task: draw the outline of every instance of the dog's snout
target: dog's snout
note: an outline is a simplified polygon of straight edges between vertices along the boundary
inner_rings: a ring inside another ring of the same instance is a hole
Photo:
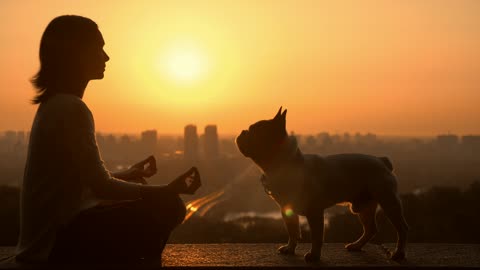
[[[237,138],[242,138],[246,136],[247,136],[248,132],[248,130],[243,130]]]

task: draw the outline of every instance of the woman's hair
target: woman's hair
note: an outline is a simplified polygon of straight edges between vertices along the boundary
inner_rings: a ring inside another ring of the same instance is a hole
[[[51,96],[57,92],[61,91],[62,87],[71,80],[78,76],[78,64],[81,59],[81,53],[85,46],[95,38],[98,31],[98,27],[96,23],[90,19],[81,16],[71,15],[58,16],[50,22],[46,28],[41,38],[39,54],[40,62],[40,68],[37,74],[33,77],[31,81],[36,90],[36,95],[32,101],[33,104],[38,104],[44,102]]]

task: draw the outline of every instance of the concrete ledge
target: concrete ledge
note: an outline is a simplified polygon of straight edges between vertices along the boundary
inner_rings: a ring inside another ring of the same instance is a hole
[[[343,244],[337,243],[328,243],[323,246],[321,263],[314,265],[306,264],[303,260],[303,255],[309,248],[310,244],[300,244],[296,256],[284,256],[276,253],[276,249],[280,244],[265,243],[267,244],[171,244],[166,247],[163,257],[163,266],[177,268],[189,267],[212,268],[226,267],[253,268],[263,268],[278,267],[287,268],[310,267],[319,267],[323,269],[336,268],[364,269],[371,268],[400,268],[404,269],[413,268],[480,268],[480,245],[458,244],[421,244],[417,243],[409,244],[407,251],[407,260],[399,263],[386,259],[387,249],[392,249],[394,244],[379,245],[367,244],[362,252],[349,252],[344,249]],[[108,265],[101,266],[73,265],[66,268],[85,269],[158,269],[161,265]],[[24,269],[31,268],[40,269],[52,268],[52,266],[43,265],[33,266],[18,265],[8,261],[0,265],[0,269]],[[13,255],[14,247],[0,247],[0,259]],[[66,266],[58,266],[59,269]]]

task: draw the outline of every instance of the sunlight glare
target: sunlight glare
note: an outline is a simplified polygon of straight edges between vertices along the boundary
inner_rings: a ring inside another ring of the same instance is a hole
[[[176,45],[166,52],[160,61],[162,66],[163,71],[168,78],[178,83],[193,83],[205,78],[205,76],[208,70],[208,63],[205,53],[201,51],[197,46]]]

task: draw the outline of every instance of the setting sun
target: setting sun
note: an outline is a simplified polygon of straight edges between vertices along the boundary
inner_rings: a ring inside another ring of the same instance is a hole
[[[208,69],[208,65],[205,53],[200,50],[200,49],[193,46],[177,45],[169,50],[159,59],[162,72],[170,79],[178,83],[192,83],[204,79]]]

